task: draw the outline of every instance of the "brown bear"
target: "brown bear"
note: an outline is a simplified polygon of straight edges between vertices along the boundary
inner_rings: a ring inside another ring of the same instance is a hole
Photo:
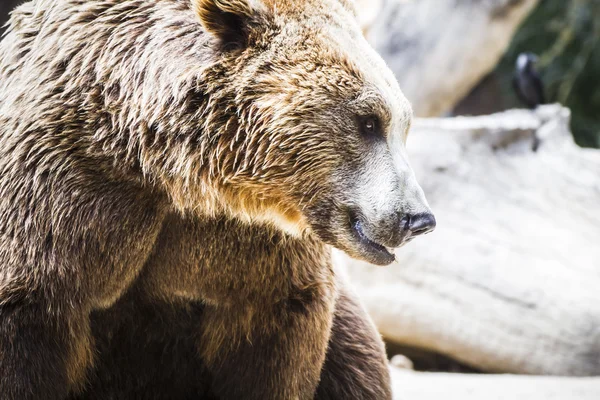
[[[383,345],[368,317],[331,266],[330,245],[371,263],[386,265],[395,260],[391,250],[432,229],[436,224],[408,163],[404,146],[412,113],[391,72],[363,38],[350,0],[34,0],[16,9],[0,48],[0,399],[390,399],[391,392]]]

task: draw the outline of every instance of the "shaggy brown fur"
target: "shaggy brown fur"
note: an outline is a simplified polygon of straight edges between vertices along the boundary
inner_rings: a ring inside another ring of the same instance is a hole
[[[241,226],[235,221],[223,220],[204,222],[194,219],[184,220],[174,214],[169,216],[157,243],[157,250],[129,293],[118,304],[107,311],[94,314],[92,325],[102,358],[110,362],[99,369],[82,399],[127,398],[140,388],[157,399],[186,398],[208,393],[222,399],[312,399],[320,379],[328,343],[331,347],[328,358],[345,362],[345,369],[334,368],[326,375],[340,387],[328,382],[326,392],[315,398],[384,399],[389,397],[389,386],[383,348],[379,339],[359,305],[346,296],[344,286],[338,301],[338,288],[328,258],[316,242],[287,238],[263,227]],[[198,345],[201,353],[184,355],[191,359],[179,361],[181,349],[192,349]],[[186,381],[194,383],[176,386],[170,381],[173,371],[179,371],[174,382]],[[139,365],[136,359],[145,359],[147,364],[135,371],[129,364]],[[331,330],[333,304],[337,304],[335,328]],[[173,322],[170,307],[184,315]],[[121,351],[128,355],[124,367],[118,360]],[[147,353],[158,347],[160,356],[158,360]],[[349,331],[356,342],[348,343]],[[153,312],[131,310],[151,308]],[[216,236],[224,242],[215,245]],[[171,325],[187,327],[171,329]],[[123,382],[122,374],[130,377]]]
[[[406,216],[429,210],[405,158],[403,145],[410,120],[410,109],[390,72],[365,42],[354,19],[351,2],[335,0],[35,0],[16,9],[0,48],[0,398],[8,400],[84,398],[95,399],[185,399],[189,398],[262,399],[351,399],[385,399],[391,397],[382,343],[362,310],[337,280],[331,268],[330,244],[371,262],[387,265],[393,258],[383,248],[399,246],[411,236]]]

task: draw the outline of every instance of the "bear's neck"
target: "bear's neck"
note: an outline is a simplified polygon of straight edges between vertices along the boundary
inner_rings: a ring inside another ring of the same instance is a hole
[[[330,247],[310,233],[297,238],[265,225],[243,223],[231,218],[211,218],[183,217],[178,213],[173,213],[166,220],[155,251],[146,270],[144,281],[151,286],[150,292],[163,294],[167,299],[175,295],[190,300],[200,300],[209,304],[242,307],[257,304],[272,306],[308,288],[333,288],[333,273]]]
[[[228,276],[256,277],[257,281],[252,284],[248,282],[250,288],[254,283],[257,290],[263,290],[266,280],[272,281],[265,287],[278,287],[284,292],[293,286],[301,286],[310,285],[331,273],[331,249],[313,234],[305,233],[298,237],[286,233],[267,224],[254,224],[242,223],[232,219],[220,218],[203,221],[201,227],[207,245],[214,249],[212,255],[205,259],[207,267],[211,269],[217,267],[221,270],[230,269]]]

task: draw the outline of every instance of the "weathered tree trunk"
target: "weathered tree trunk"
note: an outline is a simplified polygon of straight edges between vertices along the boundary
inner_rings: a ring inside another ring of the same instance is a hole
[[[534,7],[539,0],[459,0],[451,1],[429,0],[357,0],[359,15],[367,31],[367,37],[388,63],[396,75],[405,94],[412,103],[417,116],[437,116],[452,109],[478,82],[494,68],[506,50],[518,26]]]
[[[573,142],[568,128],[569,110],[552,104],[534,112],[517,110],[486,117],[419,120],[408,141],[411,161],[438,220],[438,228],[432,235],[416,240],[397,252],[398,263],[386,268],[369,266],[336,253],[341,264],[347,264],[350,275],[380,331],[390,341],[436,351],[483,370],[497,372],[568,375],[600,375],[600,151],[580,149]],[[530,151],[534,131],[542,141],[538,152]]]
[[[394,400],[519,400],[523,399],[532,400],[595,400],[600,399],[600,378],[566,378],[544,377],[531,377],[504,375],[472,375],[429,373],[418,373],[392,369],[392,379],[394,387]]]

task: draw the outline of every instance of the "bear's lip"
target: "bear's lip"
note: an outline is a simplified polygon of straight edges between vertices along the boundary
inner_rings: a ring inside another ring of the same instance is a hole
[[[379,265],[388,265],[395,261],[395,257],[393,250],[368,238],[364,231],[362,222],[356,218],[351,223],[355,238],[357,239],[363,253],[365,253],[369,262]]]

